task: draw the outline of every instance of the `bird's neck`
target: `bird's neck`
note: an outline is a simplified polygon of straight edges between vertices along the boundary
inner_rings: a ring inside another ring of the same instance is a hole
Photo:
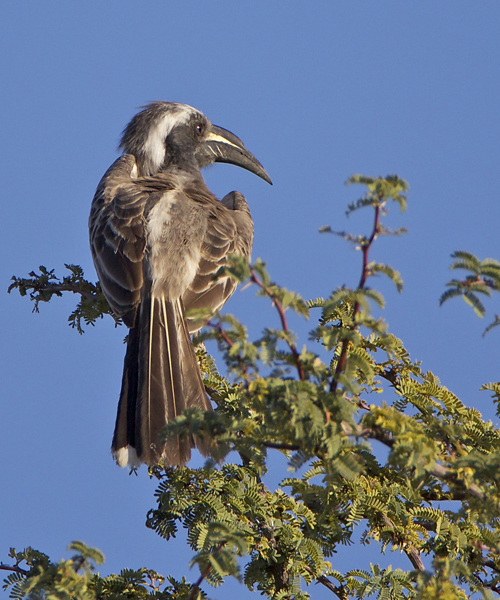
[[[165,155],[165,159],[161,168],[161,172],[166,172],[175,169],[189,173],[196,177],[197,176],[201,177],[200,169],[193,152],[184,152],[180,149],[173,148],[168,150]]]
[[[170,184],[174,183],[177,188],[181,190],[195,190],[198,192],[212,195],[206,184],[198,166],[193,166],[188,163],[180,164],[175,163],[164,167],[154,177],[164,178],[170,182]]]

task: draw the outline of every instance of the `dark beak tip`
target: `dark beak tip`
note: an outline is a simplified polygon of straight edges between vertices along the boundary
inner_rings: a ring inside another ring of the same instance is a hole
[[[252,172],[257,175],[262,179],[272,186],[273,184],[271,179],[267,172],[264,168],[259,162],[258,165],[258,169]]]

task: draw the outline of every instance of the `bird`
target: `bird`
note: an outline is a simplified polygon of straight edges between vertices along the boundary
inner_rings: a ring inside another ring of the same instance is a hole
[[[194,309],[208,309],[212,313],[220,309],[235,291],[236,283],[230,276],[214,277],[231,254],[239,254],[249,259],[253,242],[253,223],[248,204],[241,193],[232,191],[219,201],[208,189],[200,170],[216,162],[228,163],[244,168],[271,184],[270,175],[236,135],[212,123],[203,113],[186,104],[159,101],[143,106],[124,129],[119,148],[124,152],[106,172],[97,187],[89,215],[89,232],[91,252],[102,291],[111,309],[129,329],[117,415],[111,450],[118,465],[135,469],[141,465],[183,466],[187,463],[195,445],[204,457],[210,455],[210,442],[200,438],[163,440],[160,436],[162,428],[181,414],[186,408],[195,407],[203,411],[213,410],[204,385],[190,336],[203,325],[202,319],[185,318],[185,312]]]

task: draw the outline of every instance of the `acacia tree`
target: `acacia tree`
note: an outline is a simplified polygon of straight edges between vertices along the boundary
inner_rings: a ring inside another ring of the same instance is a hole
[[[102,577],[94,569],[103,560],[100,552],[76,541],[69,547],[76,552],[71,560],[54,563],[44,554],[30,548],[10,551],[10,562],[0,567],[9,572],[4,582],[13,597],[103,599],[141,598],[176,599],[206,598],[205,583],[217,586],[229,575],[237,578],[250,589],[276,600],[308,598],[307,586],[314,582],[323,585],[339,600],[376,596],[380,599],[493,597],[500,594],[500,431],[446,388],[432,372],[424,372],[381,318],[373,317],[372,306],[384,307],[382,294],[368,286],[374,274],[385,274],[401,290],[403,285],[399,272],[370,258],[378,236],[404,233],[404,229],[390,231],[382,221],[392,201],[405,210],[407,183],[398,177],[374,178],[353,175],[347,183],[365,185],[366,193],[347,210],[372,210],[373,225],[368,235],[338,234],[361,250],[362,266],[357,288],[338,287],[327,299],[304,300],[299,295],[273,283],[262,261],[249,265],[233,256],[222,274],[256,285],[258,295],[271,302],[277,312],[279,327],[264,329],[261,338],[251,343],[244,326],[230,315],[208,317],[207,326],[195,341],[207,391],[216,407],[211,414],[188,409],[164,430],[165,437],[197,434],[211,439],[212,457],[202,469],[152,467],[148,473],[159,481],[154,506],[147,515],[147,525],[168,542],[180,526],[186,528],[200,577],[192,583],[144,569]],[[61,280],[44,267],[26,279],[14,277],[11,288],[30,295],[36,306],[66,292],[79,293],[80,300],[69,321],[78,331],[110,312],[98,285],[87,282],[80,268],[67,265],[70,274]],[[470,253],[457,253],[452,268],[467,268],[471,273],[464,281],[453,280],[441,301],[460,294],[480,313],[477,294],[500,290],[500,265],[494,261],[480,261]],[[408,569],[382,568],[374,563],[366,570],[356,569],[343,573],[336,569],[335,552],[360,537],[362,544],[376,542],[380,550],[402,551],[408,558]],[[270,452],[283,452],[295,470],[308,465],[302,476],[284,478],[277,490],[268,489],[261,480]],[[318,320],[311,334],[311,348],[299,350],[287,321],[287,310]],[[201,341],[216,340],[227,370],[227,377],[220,374]],[[500,383],[487,383],[481,389],[490,391],[496,403],[500,402]],[[388,448],[384,461],[374,451],[374,443]],[[327,363],[313,350],[316,343],[329,355]],[[224,460],[231,451],[239,453],[237,463]],[[453,508],[439,509],[439,502],[454,500]]]

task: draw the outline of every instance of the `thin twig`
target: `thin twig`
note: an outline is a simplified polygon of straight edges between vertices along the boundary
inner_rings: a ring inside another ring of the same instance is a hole
[[[260,287],[272,301],[278,312],[281,321],[282,329],[286,335],[286,340],[294,358],[300,381],[305,381],[306,377],[300,355],[295,345],[289,337],[290,331],[288,327],[284,308],[276,296],[257,276],[253,268],[250,266],[251,281]]]
[[[234,343],[227,334],[223,328],[220,322],[216,324],[209,320],[206,325],[211,327],[217,331],[223,340],[227,345],[230,349],[234,344]],[[237,358],[240,364],[241,369],[245,376],[245,379],[249,382],[248,368],[244,361],[242,356],[238,352]]]
[[[77,294],[79,294],[87,299],[94,299],[98,296],[95,293],[84,290],[77,284],[64,284],[47,284],[39,288],[35,287],[33,289],[37,292],[43,291],[43,292],[47,291],[52,293],[59,294],[63,292],[71,292]]]
[[[276,449],[282,450],[297,451],[301,449],[301,446],[299,445],[286,444],[270,442],[263,442],[262,445],[267,448]]]
[[[420,553],[416,547],[410,544],[411,545],[405,545],[404,549],[405,553],[409,559],[415,569],[419,571],[425,571],[425,567],[420,557]],[[382,513],[382,517],[384,521],[391,529],[395,530],[395,526],[391,519],[386,515]],[[394,534],[395,543],[402,542],[398,540],[396,534]]]
[[[187,600],[194,600],[197,590],[200,590],[200,587],[205,578],[206,578],[212,569],[212,567],[209,562],[195,584],[193,584],[189,595]],[[225,544],[223,541],[215,551],[214,554],[220,551]]]
[[[327,577],[323,575],[317,578],[317,582],[320,583],[335,594],[340,600],[346,600],[347,598],[344,586],[335,586]]]
[[[381,429],[366,427],[362,425],[358,425],[354,427],[348,423],[343,421],[342,428],[345,434],[349,436],[360,437],[377,440],[391,449],[394,445],[394,439],[390,433]],[[450,468],[437,464],[429,471],[430,474],[439,479],[456,483],[457,476]],[[481,500],[484,499],[484,494],[476,484],[467,484],[462,481],[461,483],[471,495]]]
[[[483,586],[490,589],[498,595],[500,595],[500,587],[497,585],[490,583],[484,581],[480,574],[476,573],[475,572],[475,577],[480,581]]]
[[[200,590],[200,586],[204,580],[208,575],[210,573],[211,567],[210,562],[202,573],[197,581],[192,587],[189,596],[188,595],[188,600],[194,600],[196,592]]]
[[[0,563],[0,570],[5,570],[15,572],[24,575],[26,575],[30,572],[16,565],[5,565],[4,563]]]
[[[373,229],[369,239],[366,243],[362,245],[363,260],[362,271],[359,284],[357,289],[359,290],[364,288],[367,279],[369,275],[368,263],[369,259],[369,251],[379,232],[380,228],[380,218],[381,206],[378,204],[375,208],[375,215]],[[339,375],[344,371],[347,360],[347,351],[350,343],[348,339],[344,339],[342,342],[342,346],[340,355],[335,372],[333,380],[330,387],[331,392],[335,392],[337,388]],[[360,307],[359,302],[355,301],[352,318],[353,323],[351,327],[352,331],[356,328],[355,319]]]
[[[208,321],[207,324],[208,326],[212,327],[217,330],[221,337],[230,348],[232,347],[234,343],[233,342],[229,337],[222,327],[220,323],[215,324],[211,321]]]

